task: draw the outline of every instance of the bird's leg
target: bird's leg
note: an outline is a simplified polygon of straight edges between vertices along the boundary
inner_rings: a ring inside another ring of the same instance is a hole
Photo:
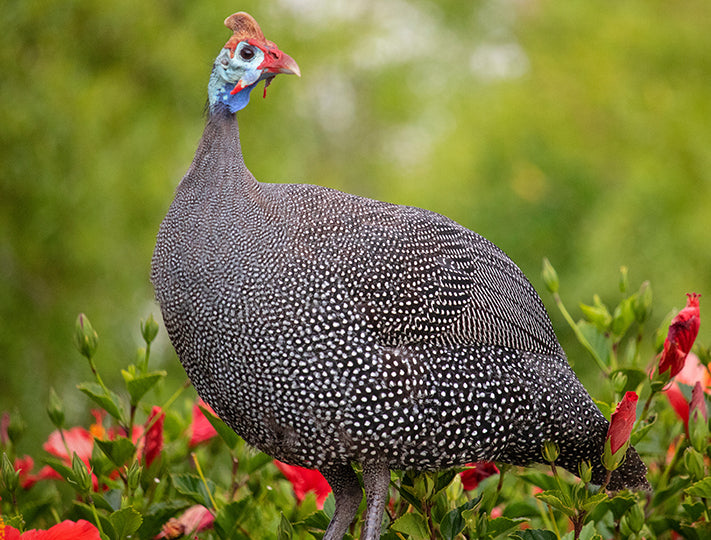
[[[362,499],[363,493],[359,481],[350,464],[319,469],[332,488],[335,500],[335,511],[322,540],[341,540],[354,518]]]
[[[367,506],[363,526],[361,533],[360,540],[379,540],[380,534],[384,509],[388,499],[388,489],[390,481],[390,472],[386,463],[377,461],[363,464],[363,478],[365,489]]]

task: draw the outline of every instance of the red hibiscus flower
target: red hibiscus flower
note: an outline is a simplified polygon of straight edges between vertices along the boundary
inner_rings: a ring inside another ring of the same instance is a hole
[[[154,406],[145,424],[145,440],[142,454],[146,467],[149,467],[160,454],[163,448],[163,431],[165,414],[159,406]]]
[[[627,392],[612,415],[605,443],[603,458],[603,463],[608,470],[614,470],[620,465],[626,453],[629,443],[631,433],[636,417],[636,408],[638,397],[635,392]]]
[[[315,492],[316,496],[317,508],[322,509],[326,498],[331,491],[331,487],[321,473],[316,470],[290,465],[274,460],[276,466],[292,484],[295,495],[299,503],[303,500],[307,493],[311,491]]]
[[[667,337],[664,344],[664,348],[659,359],[659,374],[670,370],[670,377],[676,376],[682,369],[699,331],[700,319],[699,294],[693,293],[687,295],[687,305],[673,319],[669,328]]]
[[[470,491],[476,488],[481,481],[493,475],[499,474],[499,470],[493,462],[476,462],[476,463],[467,464],[469,468],[460,473],[460,477],[464,490]]]
[[[704,389],[699,381],[697,381],[692,390],[692,396],[689,405],[689,416],[691,417],[697,415],[701,415],[706,422],[708,419],[708,414],[705,399]]]
[[[216,436],[217,432],[209,421],[205,416],[199,406],[201,406],[215,414],[209,406],[205,402],[201,400],[193,406],[192,415],[192,422],[189,429],[190,433],[189,447],[194,447],[201,443],[209,440]]]
[[[29,489],[41,478],[37,475],[31,474],[34,464],[34,459],[26,454],[23,458],[16,458],[14,464],[15,470],[20,472],[19,478],[20,486],[24,489]]]
[[[19,533],[18,529],[8,526],[4,526],[4,533],[3,540],[73,540],[77,539],[88,540],[100,540],[100,534],[97,528],[92,524],[85,520],[81,520],[74,522],[67,520],[53,526],[47,530],[29,530],[23,533]]]

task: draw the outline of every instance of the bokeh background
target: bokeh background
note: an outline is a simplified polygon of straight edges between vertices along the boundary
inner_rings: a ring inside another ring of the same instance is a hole
[[[315,183],[394,202],[425,207],[447,215],[496,242],[524,270],[544,298],[560,338],[587,386],[595,385],[597,373],[556,310],[540,279],[541,258],[548,257],[560,273],[563,295],[576,318],[578,301],[590,301],[595,292],[614,306],[620,265],[629,266],[632,288],[650,279],[655,295],[654,327],[684,304],[686,291],[703,293],[700,342],[708,347],[711,331],[704,316],[711,289],[711,2],[650,0],[599,3],[574,0],[490,0],[482,1],[368,0],[178,1],[108,0],[4,1],[0,10],[0,386],[0,410],[19,410],[29,427],[24,445],[38,445],[51,429],[45,410],[50,385],[66,400],[70,424],[88,416],[88,400],[74,386],[91,374],[71,343],[76,314],[85,312],[101,335],[97,363],[108,385],[121,382],[119,368],[133,360],[140,342],[139,319],[158,313],[148,277],[155,233],[201,136],[207,80],[213,60],[230,34],[221,21],[232,12],[246,9],[260,22],[266,35],[298,61],[303,77],[278,77],[264,101],[256,91],[248,108],[239,114],[245,161],[258,179]],[[162,332],[152,365],[169,371],[175,386],[186,377]]]

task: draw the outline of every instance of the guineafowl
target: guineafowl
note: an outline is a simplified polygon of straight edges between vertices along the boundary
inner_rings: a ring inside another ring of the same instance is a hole
[[[297,63],[265,37],[253,17],[238,12],[224,22],[234,32],[215,60],[208,86],[208,121],[192,164],[176,190],[174,201],[161,225],[152,262],[152,281],[170,339],[197,393],[248,443],[284,462],[320,470],[334,490],[336,509],[324,539],[341,539],[353,519],[364,494],[351,464],[361,464],[367,503],[361,539],[378,539],[392,470],[435,470],[483,460],[525,464],[540,460],[543,442],[552,440],[560,446],[559,464],[575,473],[582,459],[593,463],[595,481],[602,483],[605,473],[600,463],[608,423],[570,368],[539,297],[520,269],[496,245],[444,216],[422,209],[377,201],[313,185],[259,183],[246,167],[241,150],[236,112],[248,104],[251,91],[263,80],[266,87],[278,73],[301,75]],[[646,487],[646,468],[633,448],[608,482],[611,489]]]

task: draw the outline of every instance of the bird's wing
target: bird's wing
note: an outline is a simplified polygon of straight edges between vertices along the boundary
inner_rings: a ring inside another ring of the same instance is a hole
[[[339,262],[349,275],[351,294],[366,317],[371,327],[385,343],[397,345],[422,341],[452,345],[486,344],[546,354],[560,354],[561,350],[544,307],[537,293],[520,269],[494,244],[446,217],[422,209],[359,199],[357,212],[341,219],[347,220]]]

